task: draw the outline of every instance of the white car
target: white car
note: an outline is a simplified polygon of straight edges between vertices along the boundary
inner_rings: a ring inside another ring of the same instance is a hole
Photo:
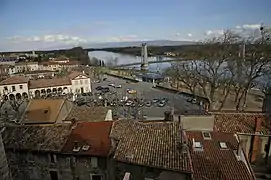
[[[115,87],[115,84],[112,83],[107,86]]]
[[[115,88],[122,88],[122,86],[120,85],[116,85]]]

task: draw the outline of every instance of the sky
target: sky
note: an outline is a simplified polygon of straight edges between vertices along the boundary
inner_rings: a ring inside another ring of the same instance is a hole
[[[41,50],[39,49],[62,48],[68,46],[74,46],[82,44],[89,44],[105,42],[140,41],[164,39],[170,40],[193,41],[201,40],[215,34],[220,34],[227,29],[238,29],[244,30],[248,29],[257,30],[262,22],[267,26],[271,25],[271,0],[162,0],[0,0],[0,51]]]

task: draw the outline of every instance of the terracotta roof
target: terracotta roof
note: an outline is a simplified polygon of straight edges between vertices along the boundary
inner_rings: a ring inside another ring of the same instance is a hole
[[[50,73],[54,73],[57,71],[43,70],[38,70],[34,71],[25,71],[24,74],[37,74]]]
[[[87,77],[89,77],[87,75],[82,73],[82,72],[75,71],[73,72],[72,73],[68,75],[68,78],[72,80],[73,79],[81,75]]]
[[[105,120],[106,115],[108,110],[108,108],[104,107],[96,107],[80,106],[74,105],[71,110],[66,119],[66,120],[70,120],[74,119],[78,121],[101,121]]]
[[[140,165],[153,167],[161,169],[165,169],[182,172],[192,172],[191,162],[189,158],[189,153],[185,154],[179,152],[181,151],[177,147],[177,142],[179,134],[179,126],[175,123],[162,123],[144,124],[137,122],[126,120],[120,120],[115,122],[114,122],[110,136],[115,139],[119,140],[118,144],[116,148],[114,158],[118,161]]]
[[[29,89],[43,88],[50,87],[55,87],[60,86],[71,85],[71,81],[67,78],[55,78],[51,79],[44,79],[30,80],[29,87]]]
[[[63,152],[68,153],[75,153],[88,155],[95,156],[107,156],[110,151],[111,147],[111,142],[109,137],[110,129],[111,131],[112,122],[104,121],[100,121],[102,122],[86,122],[78,123],[74,130],[71,133],[63,149]],[[77,147],[81,147],[79,151],[80,152],[73,152],[73,148],[75,147],[75,142],[77,143]],[[88,145],[90,149],[86,150],[81,149],[84,145]]]
[[[57,121],[58,117],[63,105],[66,101],[63,99],[31,99],[27,107],[25,112],[24,117],[23,123],[26,124],[46,123],[54,123]]]
[[[6,149],[26,150],[39,151],[52,151],[57,152],[61,151],[61,150],[67,139],[69,134],[70,134],[70,126],[68,125],[57,125],[52,126],[17,126],[15,127],[7,126],[5,131],[3,133],[3,138],[4,144]]]
[[[212,180],[214,179],[233,180],[249,180],[253,177],[248,170],[245,163],[242,161],[238,161],[236,156],[233,150],[237,149],[238,145],[237,141],[233,134],[229,133],[225,133],[211,132],[211,140],[205,140],[202,135],[202,132],[190,132],[186,132],[189,143],[190,151],[194,173],[193,174],[193,179],[198,180],[204,180],[208,179]],[[201,142],[203,147],[203,151],[194,151],[192,147],[193,137],[196,142]],[[219,143],[220,142],[225,142],[228,148],[229,149],[221,149]]]
[[[0,82],[0,85],[8,85],[17,84],[28,83],[29,79],[23,76],[12,76]]]
[[[215,119],[214,130],[217,131],[221,132],[240,133],[254,133],[255,127],[255,119],[257,118],[261,118],[262,120],[262,132],[263,134],[267,134],[269,125],[267,116],[265,114],[261,113],[212,113],[215,115]]]
[[[80,65],[80,62],[78,61],[70,61],[62,64],[64,65],[62,66],[69,65]]]
[[[15,65],[20,65],[18,66],[23,65],[33,65],[31,64],[35,65],[39,63],[37,62],[32,62],[34,61],[30,62],[16,62]]]

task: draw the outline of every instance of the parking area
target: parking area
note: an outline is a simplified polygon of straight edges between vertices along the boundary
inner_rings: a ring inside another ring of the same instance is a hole
[[[92,90],[94,95],[101,91],[96,88],[100,86],[104,88],[107,87],[109,88],[109,92],[103,94],[108,99],[109,103],[117,99],[122,101],[126,100],[126,103],[120,105],[112,104],[112,109],[116,112],[119,117],[136,116],[145,116],[149,118],[164,118],[164,111],[169,111],[173,108],[176,113],[181,113],[194,111],[199,113],[203,111],[202,107],[197,103],[193,102],[189,102],[188,97],[184,97],[183,95],[175,94],[154,88],[153,88],[151,83],[141,82],[135,83],[114,77],[110,76],[105,76],[106,80],[98,82],[92,84]],[[134,106],[133,99],[138,99],[137,105]]]

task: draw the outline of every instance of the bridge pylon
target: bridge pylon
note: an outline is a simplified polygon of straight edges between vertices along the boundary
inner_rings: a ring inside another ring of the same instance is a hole
[[[146,71],[148,70],[148,58],[147,45],[146,43],[142,43],[141,54],[141,70]]]

